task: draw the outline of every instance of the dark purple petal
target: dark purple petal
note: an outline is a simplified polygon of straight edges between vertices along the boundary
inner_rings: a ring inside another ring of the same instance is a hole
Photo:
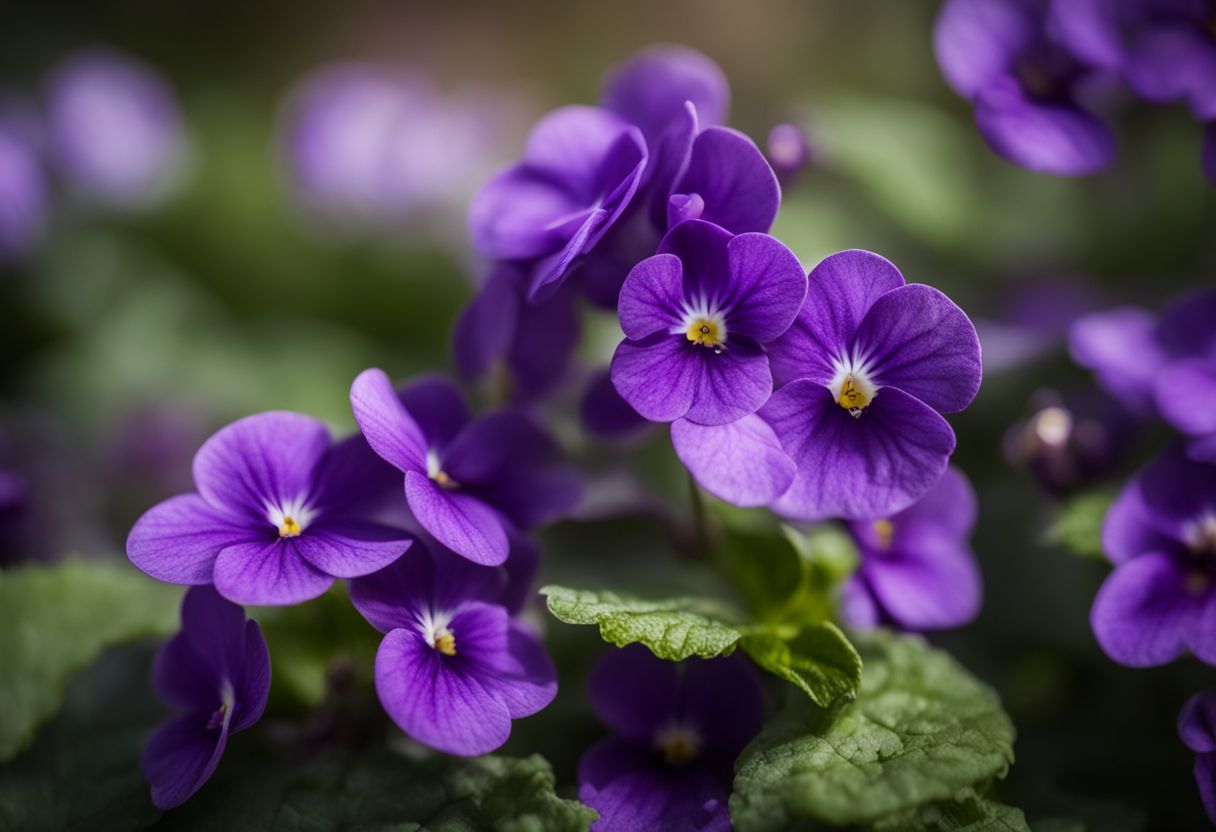
[[[194,458],[193,473],[196,486],[203,498],[213,505],[248,518],[265,522],[267,531],[275,529],[266,513],[268,505],[278,506],[284,502],[311,497],[314,491],[314,473],[331,445],[329,431],[321,421],[302,414],[277,411],[245,417],[223,428],[204,443]]]
[[[377,369],[369,369],[362,372],[352,383],[350,397],[355,419],[368,442],[378,455],[402,471],[427,472],[427,441],[419,425],[405,408],[384,371]]]
[[[398,397],[420,429],[428,448],[443,452],[470,419],[468,408],[460,391],[450,380],[438,375],[428,375],[417,379],[399,391]]]
[[[926,537],[942,537],[958,540],[965,540],[974,528],[978,512],[977,499],[973,488],[961,471],[951,465],[928,492],[918,501],[890,519],[894,542],[911,544]]]
[[[897,387],[942,413],[958,412],[968,406],[978,391],[982,373],[979,341],[974,327],[963,311],[938,290],[918,283],[897,288],[876,300],[860,324],[855,341],[858,353],[869,361],[874,378],[883,387]]]
[[[806,298],[808,282],[807,277],[798,259],[786,246],[767,234],[745,233],[731,239],[727,247],[730,278],[729,288],[721,303],[727,310],[728,332],[743,334],[762,344],[774,340],[789,328],[797,316]]]
[[[579,200],[578,194],[568,191],[560,184],[538,176],[523,165],[516,165],[502,172],[484,184],[471,201],[469,212],[469,230],[474,249],[484,257],[496,259],[527,259],[541,256],[560,249],[569,237],[569,232],[563,232],[563,224],[572,216],[583,216],[588,207]]]
[[[491,484],[475,489],[477,495],[507,516],[514,525],[526,529],[557,520],[571,513],[581,501],[583,492],[583,478],[576,469],[565,466],[553,466],[540,469],[525,469]]]
[[[292,541],[298,554],[323,573],[339,578],[351,578],[369,574],[387,566],[407,551],[413,539],[402,529],[364,521],[339,519],[320,521],[310,526]]]
[[[1167,356],[1171,358],[1200,357],[1216,363],[1216,327],[1211,326],[1211,322],[1216,319],[1216,288],[1206,288],[1186,293],[1172,301],[1163,311],[1155,331],[1155,338]]]
[[[685,339],[683,349],[686,359],[700,365],[697,390],[690,407],[683,416],[690,421],[705,425],[717,425],[729,423],[756,412],[772,395],[773,383],[767,356],[763,349],[746,337],[732,337],[724,351],[719,354],[710,349],[693,345]]]
[[[670,230],[660,243],[659,252],[677,255],[682,265],[683,275],[683,297],[691,301],[701,297],[712,299],[727,289],[730,283],[730,264],[728,256],[728,245],[732,238],[731,233],[712,223],[692,219]]]
[[[776,177],[763,154],[750,139],[741,133],[724,127],[710,127],[699,134],[694,141],[687,168],[673,189],[680,194],[697,194],[704,202],[703,219],[721,226],[736,234],[747,232],[766,232],[770,229],[779,209],[781,194]]]
[[[750,662],[739,654],[707,660],[692,659],[684,664],[682,717],[698,729],[706,745],[734,758],[760,729],[763,716],[763,689],[758,675]]]
[[[523,162],[529,170],[542,174],[550,181],[559,184],[584,205],[589,205],[596,197],[597,175],[601,164],[621,135],[629,130],[626,122],[605,108],[572,105],[558,108],[543,116],[532,129],[524,149]]]
[[[1216,464],[1216,434],[1193,440],[1188,443],[1187,448],[1187,454],[1189,458],[1195,461]]]
[[[790,489],[773,505],[780,514],[812,521],[825,518],[868,519],[886,517],[912,504],[935,484],[945,469],[956,440],[948,423],[932,409],[897,388],[883,388],[858,418],[839,406],[827,388],[806,379],[790,383],[776,392],[761,412],[799,468]]]
[[[1216,752],[1216,697],[1210,692],[1204,691],[1194,695],[1185,703],[1178,717],[1178,732],[1185,745],[1191,750],[1197,753],[1207,753]]]
[[[669,333],[674,328],[678,328],[683,318],[683,271],[679,258],[672,254],[658,254],[639,263],[632,269],[621,288],[618,304],[621,327],[628,339],[639,340],[658,332]]]
[[[536,577],[539,570],[541,553],[539,545],[526,534],[510,528],[508,535],[510,546],[510,554],[503,568],[506,575],[506,583],[498,600],[512,615],[519,614],[536,596]]]
[[[667,227],[674,227],[685,221],[701,219],[705,210],[705,200],[698,194],[675,194],[670,197],[667,204]]]
[[[257,539],[260,533],[250,529],[248,520],[214,508],[196,493],[171,498],[155,506],[140,517],[131,530],[126,543],[127,554],[132,563],[146,573],[159,580],[180,584],[205,584],[211,582],[215,559],[223,548],[238,543]]]
[[[601,721],[619,735],[647,744],[653,741],[655,732],[678,713],[680,698],[679,665],[658,659],[645,646],[634,644],[608,651],[597,660],[588,678],[588,693],[592,707]]]
[[[645,179],[639,191],[635,220],[629,223],[631,235],[637,241],[647,240],[652,253],[663,231],[675,225],[670,219],[670,199],[676,182],[687,167],[695,138],[700,128],[697,107],[690,102],[686,102],[657,139],[647,139],[650,152]]]
[[[218,708],[224,681],[234,681],[242,672],[245,663],[244,654],[246,617],[241,607],[224,599],[210,585],[190,588],[182,600],[182,630],[163,645],[156,658],[153,670],[154,683],[162,698],[179,707],[198,710]]]
[[[774,376],[781,383],[800,378],[810,378],[827,385],[834,373],[832,362],[843,355],[853,343],[857,331],[864,316],[879,297],[906,284],[896,266],[880,256],[863,250],[848,250],[826,257],[810,272],[807,298],[795,322],[782,337],[767,345]]]
[[[209,728],[210,713],[197,712],[174,718],[160,727],[152,736],[143,752],[141,766],[144,776],[151,785],[152,801],[157,808],[167,810],[181,805],[200,789],[211,776],[224,752],[229,731],[229,720],[225,718],[221,727]]]
[[[1129,52],[1123,70],[1127,83],[1136,94],[1149,101],[1163,103],[1185,100],[1197,120],[1206,121],[1216,119],[1216,43],[1211,36],[1193,25],[1179,22],[1174,24],[1161,23],[1149,27],[1137,37]]]
[[[615,351],[610,370],[612,383],[625,402],[643,417],[651,421],[668,422],[681,418],[687,413],[695,397],[701,369],[694,355],[686,351],[687,340],[681,336],[659,334],[639,342],[623,341]]]
[[[1047,22],[1049,28],[1060,42],[1074,55],[1088,64],[1110,71],[1118,69],[1124,57],[1123,35],[1120,30],[1120,11],[1128,5],[1120,0],[1050,0]]]
[[[1193,770],[1194,775],[1207,816],[1212,823],[1216,825],[1216,753],[1202,753],[1196,755]]]
[[[1112,660],[1130,667],[1148,667],[1168,663],[1189,649],[1206,662],[1216,662],[1216,605],[1207,589],[1197,594],[1188,587],[1188,572],[1171,556],[1158,553],[1141,554],[1117,566],[1104,582],[1095,599],[1090,616],[1091,626],[1101,647]]]
[[[556,292],[541,303],[521,304],[518,313],[518,322],[507,359],[520,394],[525,398],[534,398],[547,395],[567,378],[570,364],[581,335],[581,322],[574,293],[568,289]]]
[[[1100,385],[1128,409],[1140,415],[1150,415],[1153,411],[1153,382],[1158,369],[1164,362],[1160,349],[1154,336],[1155,320],[1151,312],[1134,307],[1123,307],[1085,316],[1074,322],[1069,334],[1069,348],[1073,360],[1094,372]]]
[[[671,438],[677,456],[701,486],[718,498],[740,507],[759,507],[769,505],[785,492],[793,480],[796,470],[794,462],[785,452],[771,427],[755,413],[731,423],[714,426],[702,426],[681,418],[671,424]]]
[[[1036,21],[1028,8],[1009,0],[949,0],[941,7],[934,25],[933,40],[934,51],[941,71],[952,88],[965,98],[970,98],[997,80],[1009,73],[1017,57],[1038,38]]]
[[[1033,171],[1063,176],[1092,174],[1109,166],[1116,154],[1115,139],[1108,125],[1096,116],[1071,103],[1042,102],[1029,99],[1017,83],[1011,81],[989,87],[980,92],[975,99],[975,117],[980,132],[994,152],[1017,165]]]
[[[982,596],[981,577],[973,553],[965,543],[941,538],[922,537],[918,540],[894,543],[891,551],[870,556],[863,567],[867,582],[886,615],[905,629],[919,631],[955,628],[970,622],[979,613]]]
[[[401,473],[375,452],[362,434],[357,433],[332,446],[314,476],[316,483],[316,495],[309,505],[328,518],[349,515],[367,516],[386,504],[391,499],[400,499]]]
[[[1194,436],[1216,433],[1216,361],[1190,359],[1172,363],[1158,371],[1154,387],[1156,405],[1163,418],[1179,431]]]
[[[1211,515],[1216,502],[1216,466],[1198,462],[1188,457],[1184,445],[1178,443],[1168,448],[1137,476],[1147,517],[1158,531],[1176,541],[1190,541],[1197,520]]]
[[[234,684],[235,713],[231,728],[231,733],[237,733],[250,727],[259,720],[264,711],[268,697],[271,679],[271,663],[267,644],[257,621],[245,621],[244,634],[244,663]]]
[[[705,126],[724,123],[729,103],[729,86],[721,69],[703,53],[683,46],[658,46],[641,50],[609,75],[602,97],[603,106],[638,126],[651,144],[682,113],[686,102],[692,102]]]
[[[455,363],[462,378],[466,380],[478,379],[487,373],[496,362],[505,358],[515,336],[518,310],[521,301],[516,287],[521,278],[516,268],[509,264],[500,264],[489,275],[474,298],[461,312],[453,331],[452,346]]]
[[[287,605],[299,603],[320,596],[333,584],[334,578],[315,567],[302,557],[291,538],[268,538],[262,540],[236,544],[222,549],[215,562],[214,583],[217,590],[226,598],[239,604],[256,605]]]
[[[509,548],[503,522],[494,510],[472,495],[444,489],[425,476],[410,470],[405,477],[405,494],[411,510],[418,521],[431,535],[460,556],[482,565],[498,565],[507,559]]]
[[[1135,477],[1128,483],[1108,511],[1104,520],[1102,534],[1103,549],[1114,564],[1121,564],[1138,555],[1154,551],[1169,551],[1177,546],[1176,539],[1164,533],[1154,525],[1151,513],[1144,500],[1140,477]]]
[[[445,752],[465,756],[472,756],[492,751],[502,745],[510,734],[511,718],[506,705],[500,696],[484,687],[480,680],[466,668],[453,662],[426,642],[417,630],[395,629],[386,635],[377,653],[375,665],[375,685],[382,705],[393,720],[406,734],[427,745]]]
[[[537,637],[517,622],[509,622],[506,649],[498,653],[486,664],[490,671],[480,679],[486,689],[492,691],[502,699],[512,719],[527,717],[540,711],[551,703],[557,692],[557,675],[555,667]],[[454,620],[453,631],[459,636]],[[498,607],[505,617],[507,612]]]
[[[634,435],[646,428],[649,423],[620,396],[612,382],[609,368],[605,368],[594,374],[586,389],[580,404],[580,415],[582,423],[588,432],[602,439],[618,439]]]
[[[452,444],[442,459],[442,467],[460,486],[484,486],[516,478],[556,460],[559,455],[559,449],[547,432],[521,411],[508,409],[480,416],[468,425]]]
[[[587,252],[609,227],[610,213],[602,209],[593,209],[576,218],[578,222],[568,231],[568,238],[562,247],[555,252],[534,262],[529,268],[527,299],[528,303],[538,303],[548,299],[562,287],[564,278],[579,257]]]

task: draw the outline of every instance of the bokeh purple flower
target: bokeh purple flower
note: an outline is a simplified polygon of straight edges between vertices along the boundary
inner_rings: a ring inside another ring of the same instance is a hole
[[[578,767],[579,798],[599,812],[594,832],[635,832],[659,828],[667,832],[727,832],[731,827],[727,806],[736,756],[760,729],[763,711],[762,687],[752,666],[739,655],[709,660],[691,659],[678,664],[660,660],[639,644],[606,653],[595,665],[588,680],[592,708],[615,735],[599,740],[583,754]]]
[[[810,273],[808,297],[794,325],[768,348],[774,378],[781,386],[760,412],[798,467],[792,485],[773,505],[780,514],[808,521],[833,517],[862,520],[888,517],[914,503],[938,481],[956,444],[953,431],[941,414],[963,410],[979,389],[981,374],[980,348],[974,327],[963,311],[935,288],[907,283],[894,265],[878,255],[853,249],[827,257]]]
[[[969,540],[977,518],[977,504],[974,490],[961,472],[950,466],[930,491],[916,503],[889,518],[851,522],[848,526],[861,554],[861,565],[842,588],[841,611],[848,624],[859,629],[891,624],[904,630],[921,631],[955,628],[972,621],[979,612],[982,600],[981,576]]]
[[[169,809],[184,803],[206,783],[223,756],[229,736],[249,728],[260,719],[266,704],[271,680],[271,664],[266,642],[257,623],[247,619],[241,607],[224,599],[210,586],[194,586],[185,594],[182,607],[182,630],[159,649],[152,677],[159,694],[168,702],[185,713],[161,725],[146,744],[140,766],[151,787],[153,803],[160,809]]]
[[[291,412],[271,412],[247,417],[227,426],[204,443],[194,458],[193,471],[197,493],[175,496],[150,509],[134,524],[127,541],[127,555],[138,568],[161,581],[192,585],[214,583],[221,595],[240,604],[295,604],[321,595],[337,580],[375,572],[400,556],[412,543],[408,533],[370,520],[368,495],[380,487],[379,461],[359,435],[335,444],[324,424],[310,417]]]
[[[622,288],[619,303],[620,322],[626,338],[618,347],[612,361],[612,381],[624,400],[640,414],[651,421],[668,422],[683,418],[701,424],[726,424],[754,412],[770,398],[773,382],[764,346],[781,336],[791,325],[806,296],[807,279],[798,260],[784,245],[766,234],[753,233],[736,236],[711,223],[692,219],[676,226],[663,241],[658,254],[636,265]]]
[[[609,441],[627,439],[641,434],[651,423],[639,414],[621,397],[612,382],[610,368],[604,368],[593,373],[587,382],[579,406],[580,421],[589,434],[599,439]]]
[[[180,181],[188,158],[188,145],[177,101],[167,83],[150,67],[132,57],[112,50],[97,48],[72,55],[49,76],[46,92],[49,137],[52,159],[66,182],[87,200],[120,210],[137,210],[152,206],[168,195]]]
[[[35,246],[41,237],[47,224],[48,202],[47,186],[40,156],[35,127],[30,118],[20,110],[0,110],[0,266],[19,260]]]
[[[1205,663],[1216,664],[1216,466],[1189,459],[1180,447],[1172,447],[1157,458],[1127,484],[1105,517],[1102,539],[1106,554],[1115,567],[1097,594],[1090,615],[1091,626],[1102,649],[1116,662],[1135,668],[1166,664],[1188,650]]]
[[[1193,772],[1203,805],[1210,821],[1216,825],[1216,695],[1208,690],[1193,695],[1185,704],[1178,717],[1178,732],[1185,745],[1195,753]]]
[[[1109,165],[1116,152],[1113,134],[1105,123],[1079,103],[1081,89],[1093,73],[1091,68],[1060,44],[1055,30],[1046,23],[1046,0],[947,0],[940,10],[934,29],[934,50],[943,75],[954,90],[973,104],[980,133],[995,152],[1023,168],[1058,175],[1091,174]]]
[[[771,128],[766,141],[766,157],[782,185],[787,185],[795,181],[801,172],[811,161],[811,147],[804,129],[793,123],[781,123]]]
[[[507,741],[513,720],[536,713],[551,702],[557,691],[556,671],[537,637],[511,617],[503,602],[505,579],[503,570],[475,565],[450,553],[430,553],[420,544],[409,555],[380,572],[351,581],[351,599],[364,618],[385,635],[376,656],[375,679],[377,693],[386,711],[405,733],[424,744],[452,754],[471,756],[491,752]]]
[[[557,518],[569,511],[579,500],[581,481],[575,470],[559,464],[559,449],[547,433],[521,412],[507,409],[472,419],[462,396],[452,383],[437,377],[423,378],[397,393],[383,370],[368,369],[355,379],[351,389],[351,402],[356,420],[375,453],[404,473],[405,496],[414,517],[427,532],[456,553],[478,564],[499,565],[508,557],[510,528],[526,529]]]

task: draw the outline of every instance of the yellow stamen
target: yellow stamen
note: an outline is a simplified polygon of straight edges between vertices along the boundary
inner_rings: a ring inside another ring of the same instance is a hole
[[[873,529],[878,539],[880,548],[887,549],[891,546],[894,532],[894,527],[890,520],[883,519],[873,522]]]
[[[433,646],[438,651],[444,655],[449,656],[456,656],[455,637],[449,632],[436,636]]]
[[[852,375],[847,375],[843,381],[837,403],[855,416],[859,416],[861,412],[870,402],[870,398],[858,388]]]
[[[661,732],[656,740],[656,745],[668,764],[676,766],[684,765],[694,760],[698,756],[700,745],[699,737],[692,731],[683,728],[673,727]]]
[[[689,341],[702,346],[711,347],[717,347],[723,343],[725,334],[719,324],[708,318],[698,316],[689,326],[686,332],[686,336]]]
[[[436,484],[445,489],[452,490],[457,487],[457,483],[448,475],[443,470],[438,470],[431,477]]]
[[[302,530],[300,525],[294,518],[289,515],[285,515],[279,527],[279,534],[281,538],[298,536]]]

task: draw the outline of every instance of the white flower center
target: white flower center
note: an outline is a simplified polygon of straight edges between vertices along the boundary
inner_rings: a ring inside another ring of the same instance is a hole
[[[683,306],[683,315],[680,323],[670,330],[672,334],[683,335],[694,344],[712,349],[715,354],[721,354],[725,349],[728,334],[725,318],[725,310],[719,309],[716,302],[703,297],[691,301],[685,300]]]
[[[1184,537],[1191,551],[1197,554],[1205,554],[1216,555],[1216,512],[1209,512],[1187,525],[1184,531]]]
[[[315,517],[316,511],[308,505],[306,498],[298,497],[293,499],[284,501],[279,506],[271,505],[266,506],[267,516],[272,525],[278,530],[280,538],[295,537],[302,533]]]
[[[456,642],[455,635],[449,625],[453,616],[446,612],[425,612],[420,621],[420,626],[422,634],[427,644],[442,654],[448,656],[456,656]]]
[[[426,462],[427,466],[427,474],[429,478],[442,488],[450,490],[454,490],[458,487],[458,483],[449,476],[442,468],[441,462],[437,451],[430,448],[427,452]]]
[[[861,357],[855,349],[851,355],[842,355],[833,361],[834,374],[827,387],[838,404],[856,418],[860,417],[865,408],[871,403],[881,388],[874,379],[872,361],[867,357]]]

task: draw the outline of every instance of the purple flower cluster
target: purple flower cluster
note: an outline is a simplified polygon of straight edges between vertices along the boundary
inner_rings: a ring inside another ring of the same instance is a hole
[[[1109,165],[1117,152],[1110,127],[1085,103],[1117,78],[1142,100],[1156,104],[1186,103],[1196,120],[1206,125],[1202,163],[1205,173],[1216,183],[1216,37],[1213,32],[1214,11],[1207,0],[949,0],[939,13],[933,38],[939,65],[950,86],[973,104],[978,128],[994,152],[1025,168],[1060,175],[1093,173]]]

